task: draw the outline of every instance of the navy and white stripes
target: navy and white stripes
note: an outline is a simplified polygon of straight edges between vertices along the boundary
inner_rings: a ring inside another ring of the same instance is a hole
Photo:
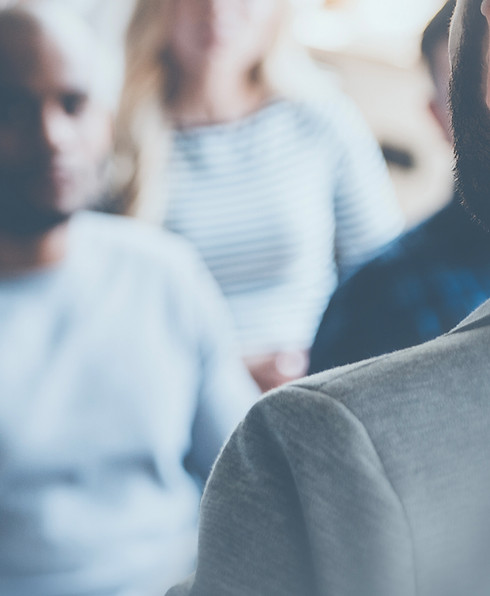
[[[324,308],[336,286],[339,275],[360,265],[401,231],[402,221],[379,148],[357,110],[347,98],[336,93],[325,106],[278,99],[240,122],[175,131],[174,136],[166,225],[192,242],[198,249],[228,300],[234,317],[243,353],[248,354],[309,347]]]

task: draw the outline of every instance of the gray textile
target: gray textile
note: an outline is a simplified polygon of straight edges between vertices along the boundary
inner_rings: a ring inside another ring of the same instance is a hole
[[[169,596],[290,596],[481,596],[490,593],[490,400],[490,306],[488,302],[454,331],[425,345],[311,377],[276,391],[257,404],[234,434],[217,463],[204,496],[200,532],[199,561],[195,581],[169,592]]]

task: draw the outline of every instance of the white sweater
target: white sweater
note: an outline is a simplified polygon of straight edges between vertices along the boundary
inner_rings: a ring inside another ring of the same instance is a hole
[[[0,594],[7,596],[55,596],[120,595],[155,581],[168,584],[192,565],[195,549],[195,530],[200,490],[184,465],[204,481],[221,445],[256,397],[256,391],[235,357],[223,304],[211,278],[184,241],[126,219],[85,213],[71,223],[69,255],[62,266],[0,283]]]

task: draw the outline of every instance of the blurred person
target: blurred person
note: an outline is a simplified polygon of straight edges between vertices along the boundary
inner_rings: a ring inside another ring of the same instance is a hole
[[[304,54],[295,49],[288,36],[289,10],[288,0],[139,0],[127,33],[127,72],[118,124],[118,157],[130,173],[122,185],[126,213],[155,218],[196,245],[229,302],[247,365],[263,391],[305,373],[307,356],[325,304],[341,278],[364,262],[401,232],[402,221],[379,148],[355,107],[319,75]]]
[[[470,218],[461,205],[459,195],[455,193],[449,205],[427,221],[393,243],[387,251],[365,266],[337,290],[328,305],[312,348],[309,372],[313,373],[415,345],[434,338],[450,330],[490,297],[490,262],[486,256],[490,248],[490,236]],[[452,142],[447,101],[450,72],[448,50],[449,24],[456,0],[449,0],[425,29],[422,41],[422,52],[432,78],[434,90],[430,108],[448,142]]]
[[[207,486],[201,508],[198,566],[194,579],[168,593],[172,596],[246,596],[253,595],[312,596],[484,596],[490,594],[490,471],[490,366],[490,304],[489,300],[453,331],[425,344],[294,382],[266,396],[253,408],[220,455]],[[458,0],[451,32],[450,50],[453,68],[451,95],[458,187],[467,205],[483,224],[490,225],[490,34],[490,1]]]
[[[193,565],[200,488],[222,443],[258,394],[233,347],[219,292],[192,249],[181,239],[124,218],[80,211],[96,197],[107,159],[111,134],[109,108],[101,91],[97,43],[88,28],[59,3],[43,1],[0,11],[0,563],[0,594],[7,596],[140,596],[154,582],[167,587]]]

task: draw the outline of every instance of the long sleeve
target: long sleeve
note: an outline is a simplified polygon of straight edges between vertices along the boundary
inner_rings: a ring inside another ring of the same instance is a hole
[[[403,217],[397,202],[382,153],[375,139],[358,110],[350,100],[342,98],[337,107],[338,113],[332,127],[333,141],[337,149],[335,200],[336,238],[336,258],[341,278],[372,258],[382,247],[392,240],[403,230]]]
[[[248,373],[239,355],[233,333],[233,326],[227,305],[216,284],[202,262],[197,258],[195,268],[192,274],[195,285],[193,298],[196,324],[198,331],[198,343],[200,350],[201,372],[196,413],[193,428],[193,446],[189,455],[190,467],[202,480],[206,480],[213,464],[220,450],[235,428],[248,412],[260,395],[259,390]]]
[[[290,386],[273,394],[255,406],[229,442],[215,466],[202,502],[198,563],[195,578],[168,595],[213,596],[355,596],[410,596],[414,595],[412,545],[403,508],[384,472],[383,466],[362,424],[341,404],[323,394],[297,386]]]

